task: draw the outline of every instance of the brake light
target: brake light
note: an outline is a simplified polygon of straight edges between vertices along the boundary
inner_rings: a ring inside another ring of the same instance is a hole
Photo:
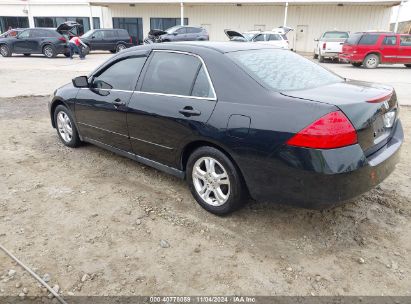
[[[393,94],[393,92],[392,90],[389,94],[385,94],[378,96],[374,98],[368,99],[367,102],[372,103],[378,103],[390,100]]]
[[[326,43],[324,42],[322,47],[324,51],[326,48]]]
[[[321,149],[329,149],[342,147],[355,144],[357,143],[357,134],[353,126],[346,116],[340,111],[336,111],[327,114],[314,122],[299,132],[286,142],[287,144],[293,146],[310,148]]]
[[[129,43],[132,44],[132,37],[130,35]]]
[[[63,37],[60,37],[57,39],[63,42],[66,42],[66,39]]]

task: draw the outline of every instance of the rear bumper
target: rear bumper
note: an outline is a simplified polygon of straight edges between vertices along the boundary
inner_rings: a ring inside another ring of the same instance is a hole
[[[321,150],[300,148],[285,146],[271,161],[271,165],[267,165],[267,159],[264,163],[264,167],[255,163],[248,168],[252,171],[245,178],[251,196],[258,201],[269,201],[293,205],[301,207],[318,209],[330,207],[354,198],[370,190],[381,182],[392,173],[399,160],[399,153],[404,137],[401,123],[398,119],[392,138],[386,145],[370,156],[366,157],[358,144],[338,149]]]
[[[342,53],[338,56],[341,61],[348,62],[362,62],[364,58],[363,57],[362,55],[355,54],[349,53],[351,54],[346,54]]]
[[[330,58],[339,58],[339,53],[337,52],[332,52],[322,51],[321,54],[323,57]]]

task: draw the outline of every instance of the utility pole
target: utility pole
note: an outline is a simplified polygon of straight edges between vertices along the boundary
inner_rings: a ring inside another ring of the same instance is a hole
[[[397,13],[394,29],[395,34],[396,33],[398,29],[398,24],[399,18],[401,11],[401,9],[404,3],[408,1],[409,0],[402,0],[398,8]]]
[[[180,23],[182,27],[184,24],[184,5],[182,0],[180,3]]]
[[[285,27],[287,23],[288,7],[288,2],[286,2],[285,6],[284,21],[283,26]]]

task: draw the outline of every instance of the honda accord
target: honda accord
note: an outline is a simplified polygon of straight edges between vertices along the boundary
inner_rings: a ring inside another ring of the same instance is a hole
[[[89,75],[76,77],[72,82],[56,90],[49,106],[51,122],[64,145],[74,148],[86,141],[186,180],[195,199],[205,209],[216,214],[226,214],[238,208],[249,197],[259,201],[270,201],[310,208],[324,208],[349,200],[371,189],[387,177],[395,168],[403,138],[403,133],[395,91],[388,86],[345,79],[292,52],[265,45],[250,43],[189,42],[183,43],[153,44],[131,48],[117,54]]]

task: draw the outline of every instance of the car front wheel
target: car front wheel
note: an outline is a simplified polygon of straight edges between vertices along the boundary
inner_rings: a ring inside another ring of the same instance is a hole
[[[190,189],[194,197],[201,207],[212,213],[219,215],[229,214],[239,208],[244,202],[247,196],[246,186],[238,169],[226,155],[216,148],[206,146],[199,148],[192,153],[189,158],[187,164],[187,181]]]
[[[370,69],[377,68],[379,64],[379,57],[375,54],[368,54],[364,60],[363,65],[366,68]]]
[[[55,58],[57,55],[57,53],[55,49],[52,45],[47,45],[43,47],[43,52],[44,56],[46,56],[48,58]]]
[[[69,147],[73,148],[79,146],[81,142],[78,135],[78,132],[74,123],[74,120],[69,110],[63,105],[60,105],[56,107],[54,114],[54,120],[58,135],[63,144]]]
[[[10,57],[12,54],[8,46],[6,45],[0,45],[0,54],[4,57]]]

